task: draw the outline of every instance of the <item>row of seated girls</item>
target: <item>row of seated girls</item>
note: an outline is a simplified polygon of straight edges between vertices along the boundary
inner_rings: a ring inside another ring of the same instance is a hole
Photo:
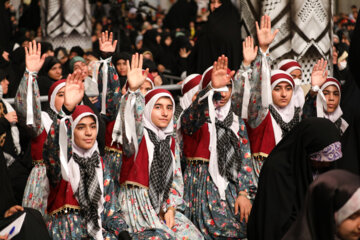
[[[312,88],[305,101],[304,93],[299,84],[302,72],[300,64],[293,60],[285,60],[279,64],[279,70],[270,71],[269,47],[278,31],[272,32],[270,17],[264,15],[256,26],[259,46],[254,46],[254,38],[248,37],[243,43],[243,61],[238,72],[228,69],[228,58],[222,54],[203,74],[192,74],[183,81],[181,102],[176,107],[174,97],[166,90],[154,87],[154,81],[148,70],[143,68],[143,56],[136,53],[127,62],[127,75],[126,92],[122,94],[119,79],[111,60],[117,46],[111,33],[104,32],[99,41],[102,58],[95,81],[98,81],[100,109],[95,108],[84,93],[84,74],[78,69],[65,79],[54,83],[48,94],[50,110],[42,113],[37,82],[37,74],[46,58],[40,55],[40,46],[33,41],[26,50],[26,71],[19,87],[16,98],[16,109],[33,131],[32,148],[33,168],[27,183],[23,199],[23,206],[38,209],[44,217],[49,234],[52,239],[275,239],[281,239],[291,227],[302,207],[308,187],[320,174],[335,167],[335,163],[341,156],[340,135],[346,131],[347,123],[342,119],[339,104],[340,83],[335,79],[327,76],[327,62],[320,59],[314,67],[311,78]],[[359,209],[351,209],[341,221],[345,220]],[[98,142],[105,139],[105,148],[100,150]],[[102,128],[106,134],[100,134]]]

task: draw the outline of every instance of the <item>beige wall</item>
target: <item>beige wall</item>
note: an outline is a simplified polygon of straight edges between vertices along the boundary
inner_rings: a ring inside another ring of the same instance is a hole
[[[356,5],[358,8],[359,10],[360,4],[360,0],[335,0],[335,13],[341,13],[339,12],[346,13],[350,13],[351,11],[351,7],[352,5]]]

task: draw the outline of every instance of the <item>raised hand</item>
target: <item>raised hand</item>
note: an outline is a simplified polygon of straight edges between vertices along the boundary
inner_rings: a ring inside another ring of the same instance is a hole
[[[113,35],[112,31],[109,35],[108,31],[104,31],[106,32],[102,32],[101,36],[99,39],[99,45],[100,51],[105,52],[111,52],[111,53],[115,52],[117,44],[117,40],[114,40],[113,42]]]
[[[222,56],[218,58],[218,60],[214,62],[212,71],[211,82],[213,88],[220,88],[225,86],[229,84],[231,79],[235,73],[235,71],[231,71],[229,74],[227,73],[228,65],[228,58],[223,55]]]
[[[319,86],[319,87],[326,81],[328,74],[327,65],[327,61],[326,61],[322,58],[321,60],[317,60],[319,61],[314,65],[313,70],[311,76],[311,82],[312,86]]]
[[[271,29],[271,19],[269,16],[265,15],[261,17],[260,29],[257,21],[256,23],[257,37],[259,42],[259,46],[262,51],[265,52],[266,52],[269,47],[269,46],[273,41],[279,31],[277,28],[272,34]]]
[[[127,62],[126,60],[128,72],[127,70],[127,76],[129,87],[131,91],[135,91],[142,85],[146,78],[149,72],[149,69],[146,69],[144,73],[142,72],[143,60],[143,55],[141,54],[136,53],[132,55],[131,67],[128,59]]]
[[[64,105],[68,111],[72,112],[78,104],[82,101],[84,94],[84,84],[82,80],[82,74],[80,70],[76,70],[73,74],[69,74],[66,80],[64,95]]]
[[[256,45],[254,48],[254,40],[252,37],[248,36],[243,43],[243,62],[244,66],[249,66],[255,59],[257,55],[258,48]]]
[[[41,45],[39,42],[37,45],[35,40],[32,40],[34,41],[29,43],[29,48],[25,47],[25,58],[26,68],[31,72],[37,72],[40,70],[44,63],[45,59],[48,56],[45,54],[44,53],[42,57],[41,54]]]
[[[180,57],[182,58],[186,58],[190,55],[191,51],[190,50],[188,51],[187,52],[186,48],[180,48],[179,53]]]

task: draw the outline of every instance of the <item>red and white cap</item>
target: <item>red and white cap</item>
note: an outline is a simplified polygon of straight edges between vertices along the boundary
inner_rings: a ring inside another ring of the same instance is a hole
[[[202,77],[202,75],[198,74],[191,74],[185,78],[182,84],[182,93],[184,95],[180,98],[179,103],[183,110],[184,110],[187,108],[191,105],[193,96],[199,91],[199,85],[201,81]]]
[[[58,92],[61,88],[65,87],[66,81],[66,79],[62,79],[57,81],[52,84],[48,92],[48,98],[49,104],[51,109],[57,113],[59,113],[58,112],[55,107],[55,98]]]
[[[295,70],[299,70],[302,71],[301,65],[296,61],[291,59],[283,59],[278,65],[278,67],[279,69],[288,73],[291,74],[291,72]]]
[[[290,84],[294,90],[295,84],[295,83],[291,75],[288,73],[282,70],[274,70],[272,71],[271,72],[271,89],[273,90],[276,86],[277,85],[282,82],[286,82]]]
[[[340,82],[336,79],[332,77],[328,77],[324,83],[321,86],[318,92],[316,100],[317,117],[325,117],[334,122],[339,119],[342,115],[342,111],[339,105],[332,114],[328,114],[327,111],[327,102],[323,92],[328,86],[334,86],[339,90],[340,98],[341,96],[341,86]]]
[[[201,81],[202,77],[202,75],[198,74],[192,74],[188,76],[184,79],[181,90],[183,95],[184,95],[191,90],[199,85]]]
[[[69,160],[68,155],[68,127],[66,121],[69,120],[71,125],[71,130],[72,135],[71,136],[72,148],[74,149],[75,144],[74,139],[74,131],[77,124],[85,117],[90,116],[94,117],[96,124],[97,130],[98,132],[98,120],[96,116],[91,108],[85,105],[78,105],[75,109],[71,116],[68,116],[61,119],[59,129],[59,136],[60,154],[61,170],[64,180],[69,181],[69,177],[68,160]],[[94,144],[91,150],[93,151],[97,149],[97,144]]]
[[[337,87],[340,92],[341,90],[341,85],[339,81],[335,78],[331,77],[328,77],[324,83],[322,85],[320,89],[323,91],[325,88],[332,85]]]

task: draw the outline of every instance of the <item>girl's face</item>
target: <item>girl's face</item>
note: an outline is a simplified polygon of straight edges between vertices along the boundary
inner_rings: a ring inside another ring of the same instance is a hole
[[[55,97],[54,104],[55,108],[59,113],[63,105],[64,101],[64,95],[65,87],[62,87],[57,93]]]
[[[92,148],[96,140],[97,134],[97,129],[96,122],[93,116],[87,116],[83,118],[82,118],[76,126],[74,130],[74,141],[77,146],[85,150],[88,150]]]
[[[119,59],[117,62],[116,66],[117,72],[118,72],[120,76],[126,76],[127,74],[127,65],[125,60],[123,59]]]
[[[1,85],[3,92],[4,95],[8,93],[8,88],[9,82],[6,78],[1,81]]]
[[[276,85],[274,89],[272,91],[272,95],[273,103],[277,106],[281,108],[283,108],[287,106],[290,102],[293,94],[293,89],[291,85],[287,82],[280,82],[280,83]]]
[[[48,75],[49,77],[55,80],[60,80],[62,76],[62,68],[60,63],[57,63],[49,70]]]
[[[151,113],[151,119],[155,126],[159,128],[165,128],[169,125],[173,115],[173,104],[170,98],[168,97],[162,97],[157,100],[157,101],[154,106]]]
[[[216,8],[219,8],[222,4],[221,0],[211,0],[210,3],[210,8],[211,12],[214,12]]]
[[[323,90],[324,95],[326,99],[327,105],[327,111],[328,113],[332,113],[335,111],[339,104],[340,100],[340,93],[337,87],[333,85],[330,85]]]
[[[145,96],[147,92],[151,90],[152,88],[152,86],[150,82],[146,80],[144,82],[140,87],[140,91],[143,96]]]
[[[360,237],[360,210],[359,210],[346,219],[338,226],[337,230],[337,234],[340,239],[345,240],[358,240]]]

